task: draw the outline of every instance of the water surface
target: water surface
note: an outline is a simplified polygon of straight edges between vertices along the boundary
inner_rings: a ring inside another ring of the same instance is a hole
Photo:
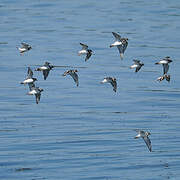
[[[8,1],[0,1],[0,31],[1,35],[0,44],[0,80],[1,84],[0,89],[0,135],[1,139],[0,154],[0,180],[38,180],[42,179],[57,180],[61,179],[82,180],[115,180],[119,179],[128,180],[163,180],[167,179],[178,180],[180,176],[180,146],[179,123],[180,115],[179,111],[180,105],[179,95],[180,91],[179,68],[180,70],[179,58],[180,2],[176,0],[145,1],[141,0],[134,1],[126,0],[103,1],[78,0],[60,1],[56,0]],[[28,65],[34,70],[39,64],[43,64],[46,60],[55,65],[83,67],[78,69],[80,85],[78,89],[70,77],[62,77],[61,74],[69,67],[55,68],[50,74],[45,82],[41,73],[34,72],[34,77],[38,78],[37,85],[44,89],[40,104],[36,105],[34,97],[27,96],[28,88],[19,84],[26,76]],[[154,62],[166,56],[172,57],[173,61],[170,65],[171,83],[164,82],[159,83],[154,80],[162,74],[162,66],[154,66]],[[129,39],[129,45],[125,53],[124,60],[120,60],[117,48],[109,48],[110,43],[114,41],[111,31],[116,32]],[[150,131],[153,148],[153,153],[149,152],[142,139],[134,140],[136,134],[135,129],[141,129]],[[77,56],[77,51],[81,48],[78,42],[87,43],[95,53],[88,61],[84,63],[84,57]],[[103,85],[99,83],[105,76],[113,76],[117,78],[118,90],[115,94],[109,84]],[[20,56],[16,48],[23,40],[33,46],[32,50]],[[145,65],[137,74],[129,68],[134,58],[142,60]]]

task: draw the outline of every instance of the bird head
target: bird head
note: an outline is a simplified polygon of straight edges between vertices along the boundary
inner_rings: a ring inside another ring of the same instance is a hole
[[[146,132],[144,133],[148,136],[152,134],[150,132]]]
[[[31,78],[35,81],[38,81],[37,78]]]
[[[39,90],[40,92],[45,91],[41,88],[39,88]]]
[[[45,64],[45,65],[49,65],[50,63],[46,61]]]

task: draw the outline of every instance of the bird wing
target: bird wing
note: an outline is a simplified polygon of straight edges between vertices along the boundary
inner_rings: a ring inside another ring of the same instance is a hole
[[[138,65],[140,66],[137,66],[135,72],[138,72],[141,68],[143,66]]]
[[[87,61],[91,56],[92,54],[89,50],[86,56],[85,61]]]
[[[50,70],[48,69],[43,71],[44,80],[46,80],[48,76]]]
[[[136,132],[139,133],[143,133],[145,132],[139,129],[135,129]]]
[[[29,46],[27,43],[22,42],[21,44],[22,46],[23,47],[27,49]]]
[[[136,59],[133,60],[135,64],[139,64],[140,62],[140,60],[134,60]]]
[[[113,86],[113,89],[116,93],[117,87],[117,82],[115,81],[111,81],[111,85]]]
[[[150,152],[152,152],[152,149],[151,142],[148,136],[144,136],[143,138]]]
[[[81,43],[79,44],[81,45],[83,50],[87,50],[88,48],[89,47],[85,44]]]
[[[140,134],[145,134],[145,132],[143,130],[137,129],[135,131]]]
[[[35,88],[35,84],[32,82],[33,83],[28,83],[28,84],[30,91],[34,89]]]
[[[78,87],[79,84],[78,79],[78,77],[77,72],[76,74],[75,72],[70,74],[73,79]]]
[[[120,40],[121,38],[122,37],[118,34],[114,32],[112,32],[112,33],[116,40]]]
[[[125,43],[122,44],[123,48],[123,53],[124,53],[128,45],[128,42],[126,40]]]
[[[119,51],[120,54],[124,54],[125,51],[127,47],[128,43],[126,42],[125,44],[119,45],[117,47]]]
[[[163,64],[163,73],[166,74],[167,74],[169,67],[169,65],[167,64]]]
[[[34,77],[33,76],[33,72],[29,66],[28,68],[27,77],[30,78]]]
[[[124,53],[123,52],[123,46],[122,45],[118,45],[117,47],[119,51],[120,54]]]
[[[38,104],[40,100],[41,94],[42,93],[37,93],[36,95],[35,93],[36,100],[36,104]]]

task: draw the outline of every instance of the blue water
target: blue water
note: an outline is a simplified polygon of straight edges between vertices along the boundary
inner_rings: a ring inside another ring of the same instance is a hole
[[[57,0],[26,0],[20,1],[0,0],[0,83],[0,138],[1,142],[0,149],[0,180],[39,180],[43,179],[54,180],[169,180],[180,180],[180,135],[179,131],[180,107],[180,65],[179,61],[180,37],[180,1],[161,0],[157,1],[131,0],[98,1],[92,0],[71,0],[67,1]],[[69,68],[56,68],[51,71],[45,82],[40,72],[34,72],[34,77],[38,78],[37,85],[44,89],[40,102],[37,106],[34,97],[26,95],[28,87],[19,84],[26,76],[28,65],[33,69],[47,61],[55,65],[67,65],[85,68],[78,68],[80,86],[76,87],[70,76],[62,77],[61,74]],[[130,40],[122,62],[120,59],[117,48],[108,48],[114,39],[112,31],[117,32]],[[153,64],[165,56],[170,56],[173,61],[170,65],[171,82],[157,82],[156,78],[162,74],[162,67]],[[150,130],[153,152],[150,153],[142,139],[134,140],[136,133],[134,129]],[[79,42],[87,44],[95,53],[86,63],[83,57],[76,56],[80,47]],[[117,94],[113,92],[111,85],[98,83],[106,76],[113,76],[117,78],[118,86]],[[134,58],[143,61],[145,65],[137,74],[129,68]],[[32,45],[32,50],[21,56],[16,48],[23,41]]]

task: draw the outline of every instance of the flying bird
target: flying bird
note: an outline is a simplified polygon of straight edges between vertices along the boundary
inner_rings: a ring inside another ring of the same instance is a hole
[[[103,84],[104,83],[110,83],[112,85],[114,93],[115,92],[117,91],[117,85],[116,78],[110,77],[106,77],[102,80],[104,81],[99,82]]]
[[[128,45],[128,38],[120,38],[122,37],[118,34],[114,32],[112,32],[112,33],[115,38],[115,42],[109,46],[111,47],[109,48],[114,47],[116,46],[118,49],[120,54],[120,58],[123,59],[124,53]]]
[[[33,72],[29,66],[28,69],[28,70],[26,79],[19,84],[24,84],[25,85],[26,84],[33,83],[38,80],[35,78],[33,78]]]
[[[50,71],[51,70],[55,67],[54,66],[49,64],[52,64],[48,62],[44,62],[46,63],[42,66],[36,69],[35,71],[42,71],[43,72],[44,80],[46,80]]]
[[[146,144],[150,152],[152,152],[152,147],[151,142],[148,136],[152,134],[151,133],[146,131],[138,130],[135,131],[139,134],[138,135],[134,137],[136,139],[142,137],[142,138]]]
[[[32,48],[29,44],[22,42],[21,44],[22,46],[21,47],[17,47],[17,48],[19,51],[21,55],[25,52],[26,52],[32,49]]]
[[[81,55],[86,55],[85,61],[87,61],[91,56],[93,52],[90,48],[89,50],[88,47],[86,44],[81,43],[79,44],[83,47],[82,48],[78,53],[79,57]]]
[[[79,80],[77,72],[79,71],[76,70],[69,70],[65,71],[62,75],[63,76],[70,75],[73,79],[77,86],[79,86],[79,82],[78,78]]]
[[[164,58],[158,62],[154,63],[157,64],[162,64],[163,66],[163,74],[167,74],[167,73],[169,69],[169,63],[173,62],[172,61],[169,56],[168,56]]]
[[[36,100],[36,104],[38,104],[40,100],[41,94],[41,92],[44,90],[42,88],[36,87],[34,83],[30,83],[29,85],[28,83],[30,91],[26,94],[31,95],[35,95]]]
[[[133,60],[134,62],[134,64],[130,66],[131,69],[136,68],[135,72],[138,72],[141,68],[141,67],[145,65],[141,62],[139,61],[141,60]]]

